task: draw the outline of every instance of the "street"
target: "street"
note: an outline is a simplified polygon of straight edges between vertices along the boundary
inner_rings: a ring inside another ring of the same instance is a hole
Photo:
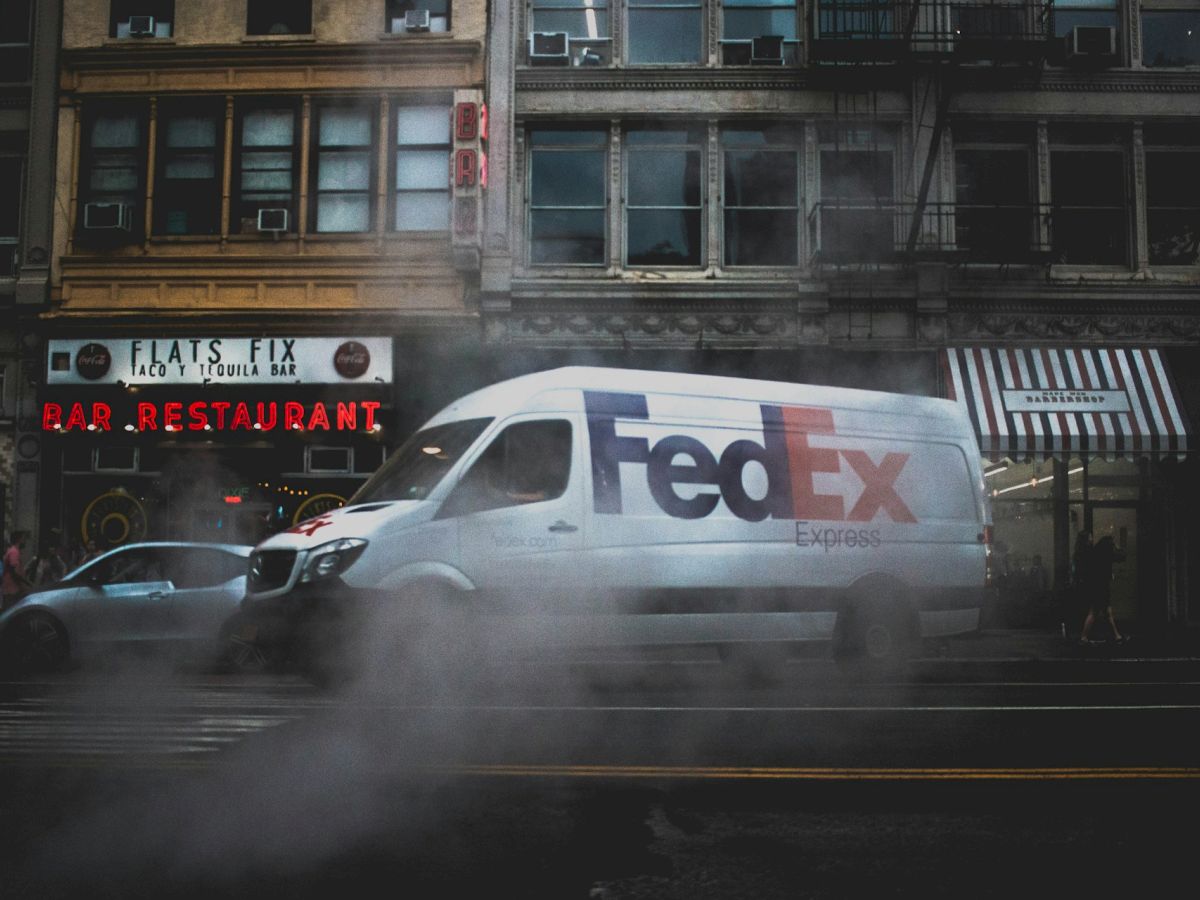
[[[413,700],[379,687],[322,691],[293,676],[212,674],[149,663],[9,682],[0,687],[0,806],[4,896],[328,896],[336,891],[424,896],[491,893],[544,897],[1007,896],[1082,889],[1097,895],[1146,889],[1148,871],[1161,886],[1186,865],[1188,838],[1174,823],[1186,816],[1200,777],[1194,746],[1200,684],[1193,662],[1157,662],[1122,666],[1067,660],[1051,666],[919,661],[887,680],[847,676],[823,659],[793,661],[775,683],[747,683],[713,659],[501,667],[448,694]]]

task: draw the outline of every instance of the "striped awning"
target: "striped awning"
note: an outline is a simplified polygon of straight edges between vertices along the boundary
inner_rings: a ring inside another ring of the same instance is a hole
[[[1037,460],[1074,457],[1116,459],[1183,457],[1187,450],[1189,426],[1164,359],[1157,349],[1105,348],[1006,348],[960,347],[941,352],[946,395],[965,408],[976,427],[982,455],[990,459]]]

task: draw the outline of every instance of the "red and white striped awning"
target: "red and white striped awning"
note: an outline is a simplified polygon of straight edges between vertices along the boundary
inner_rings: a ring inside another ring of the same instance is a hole
[[[977,428],[982,455],[990,459],[1106,458],[1181,457],[1187,452],[1188,422],[1162,355],[1156,349],[1099,348],[998,348],[962,347],[941,352],[946,395],[965,408]]]

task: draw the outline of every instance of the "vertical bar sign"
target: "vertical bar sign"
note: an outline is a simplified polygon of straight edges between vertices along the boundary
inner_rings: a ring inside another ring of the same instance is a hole
[[[453,144],[451,166],[451,182],[453,190],[453,212],[452,241],[456,266],[461,269],[475,269],[479,267],[482,239],[481,206],[482,190],[486,187],[487,169],[485,150],[487,115],[481,91],[473,89],[456,90],[453,114]]]

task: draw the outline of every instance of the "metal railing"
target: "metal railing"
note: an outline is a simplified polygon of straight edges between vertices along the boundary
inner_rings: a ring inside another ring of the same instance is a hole
[[[1034,203],[1012,204],[969,204],[894,202],[882,199],[823,199],[814,205],[808,216],[808,236],[814,264],[844,265],[900,263],[923,258],[965,263],[1030,264],[1049,262],[1049,210]],[[918,217],[915,240],[912,235],[914,215]]]

